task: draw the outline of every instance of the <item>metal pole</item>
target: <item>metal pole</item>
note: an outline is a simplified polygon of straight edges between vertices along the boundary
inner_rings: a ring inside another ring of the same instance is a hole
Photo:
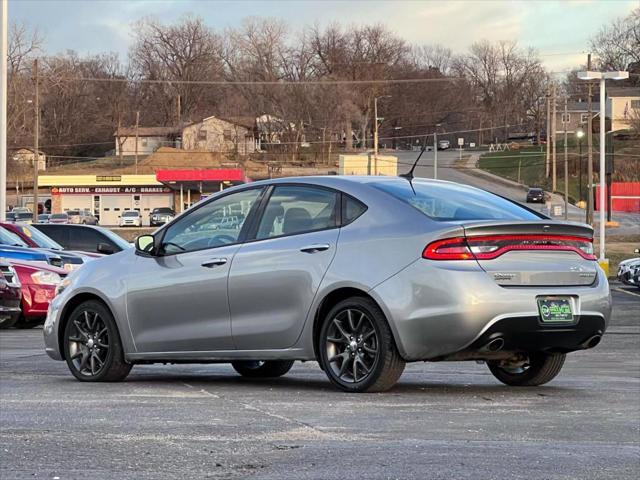
[[[438,158],[437,131],[434,131],[434,139],[433,143],[434,155],[434,179],[437,179]]]
[[[8,32],[8,0],[2,0],[1,11],[1,24],[0,53],[1,60],[0,63],[0,221],[4,222],[6,219],[6,210],[7,206],[6,195],[7,173],[7,80]]]
[[[549,88],[547,88],[546,97],[546,143],[546,150],[545,173],[545,178],[549,178],[550,168],[550,95]]]
[[[556,192],[557,184],[556,157],[556,129],[557,125],[556,110],[556,87],[554,83],[552,86],[552,119],[551,121],[552,125],[551,130],[552,128],[552,193]]]
[[[605,167],[605,127],[605,78],[601,78],[600,81],[600,151],[600,158],[599,173],[600,177],[599,208],[599,219],[600,223],[599,227],[600,243],[600,260],[604,262],[605,256],[605,174],[606,176]]]
[[[592,106],[592,88],[593,84],[589,80],[588,89],[588,114],[587,131],[588,155],[587,178],[587,202],[586,223],[593,226],[593,213],[594,209],[593,200],[593,141],[592,134],[593,126],[592,119],[593,121]],[[587,70],[591,71],[591,54],[588,54],[588,65]]]
[[[39,81],[38,60],[34,58],[34,69],[35,91],[35,121],[34,144],[34,168],[33,173],[34,177],[33,184],[33,204],[34,208],[33,215],[33,222],[37,224],[38,216],[38,175],[39,153],[39,113],[40,115],[39,106]]]
[[[567,120],[568,122],[567,113],[567,97],[565,97],[564,102],[564,123],[563,121],[564,129],[564,188],[565,210],[565,219],[568,220],[568,184],[569,180],[568,171],[568,149],[567,140],[568,142],[567,133]]]
[[[137,175],[138,171],[138,142],[139,138],[138,134],[139,124],[139,111],[137,111],[136,114],[135,138],[135,172]]]
[[[378,123],[377,102],[377,97],[374,97],[374,120],[375,124],[374,133],[374,155],[377,160],[378,150]]]
[[[183,185],[181,182],[180,189],[180,212],[182,213],[184,210],[184,198]]]
[[[583,172],[582,165],[582,153],[581,138],[578,138],[579,150],[579,200],[582,201],[583,197],[582,170]]]

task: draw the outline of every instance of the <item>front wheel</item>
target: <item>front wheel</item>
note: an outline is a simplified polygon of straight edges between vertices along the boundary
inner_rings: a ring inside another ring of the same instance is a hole
[[[232,367],[242,376],[250,378],[273,378],[283,376],[292,368],[294,361],[279,361],[240,361],[232,362]]]
[[[115,321],[110,311],[100,301],[90,300],[79,305],[72,313],[66,325],[64,333],[64,350],[66,362],[72,374],[80,381],[95,381],[110,382],[123,380],[131,370],[132,365],[125,362],[123,350]]]
[[[487,363],[491,372],[498,380],[507,385],[514,386],[538,386],[547,383],[556,377],[562,369],[567,354],[559,353],[552,353],[537,352],[533,353],[529,353],[527,361],[523,365],[516,367],[511,367],[501,366],[497,363]]]
[[[399,354],[385,316],[376,303],[372,299],[361,297],[352,297],[341,302],[334,306],[324,319],[318,340],[319,363],[331,382],[339,388],[348,392],[381,392],[392,388],[400,377],[406,364]]]

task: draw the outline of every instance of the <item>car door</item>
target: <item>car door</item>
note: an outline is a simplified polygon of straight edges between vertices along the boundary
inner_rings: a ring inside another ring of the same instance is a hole
[[[241,246],[232,263],[229,278],[229,302],[231,314],[233,336],[236,348],[243,350],[278,349],[290,347],[295,343],[301,332],[310,307],[324,275],[334,257],[339,232],[338,223],[339,193],[329,189],[306,185],[279,185],[272,188],[261,218],[252,234],[251,239]]]
[[[138,352],[196,352],[233,349],[227,293],[227,279],[230,266],[242,240],[243,228],[257,205],[262,188],[251,188],[243,191],[228,194],[195,208],[172,223],[164,230],[159,255],[150,257],[136,256],[128,284],[127,305],[129,322]],[[220,229],[216,220],[220,215],[226,216],[239,211],[243,219],[232,228]]]

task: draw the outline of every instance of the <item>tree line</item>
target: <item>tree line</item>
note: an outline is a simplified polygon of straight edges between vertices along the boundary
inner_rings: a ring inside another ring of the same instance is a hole
[[[81,56],[71,51],[44,56],[44,37],[22,25],[13,25],[10,32],[9,73],[8,148],[33,145],[35,109],[33,60],[38,57],[41,125],[40,143],[47,154],[80,157],[100,156],[113,149],[113,135],[118,126],[132,126],[138,111],[142,126],[177,126],[213,115],[225,118],[253,118],[265,114],[281,120],[287,152],[297,150],[303,138],[323,146],[332,141],[342,148],[371,147],[374,118],[374,101],[377,97],[381,144],[392,147],[420,144],[424,136],[438,129],[439,133],[466,130],[465,138],[478,142],[505,139],[509,132],[543,132],[547,89],[553,74],[545,69],[536,51],[511,41],[478,41],[459,54],[442,45],[413,45],[381,24],[346,27],[338,24],[291,29],[286,23],[273,19],[247,18],[237,27],[218,32],[196,17],[186,17],[170,24],[151,18],[142,19],[133,26],[134,41],[125,60],[112,53]],[[593,38],[594,67],[623,68],[640,60],[640,8],[607,26]]]

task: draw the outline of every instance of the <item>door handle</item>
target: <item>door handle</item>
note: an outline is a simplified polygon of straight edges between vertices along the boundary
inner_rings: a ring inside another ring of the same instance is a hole
[[[226,264],[228,259],[224,258],[213,258],[213,259],[206,261],[201,264],[201,266],[208,268],[213,268],[217,266],[221,266]]]
[[[328,244],[314,244],[306,247],[301,248],[300,250],[301,252],[310,253],[315,253],[328,250],[331,246]]]

